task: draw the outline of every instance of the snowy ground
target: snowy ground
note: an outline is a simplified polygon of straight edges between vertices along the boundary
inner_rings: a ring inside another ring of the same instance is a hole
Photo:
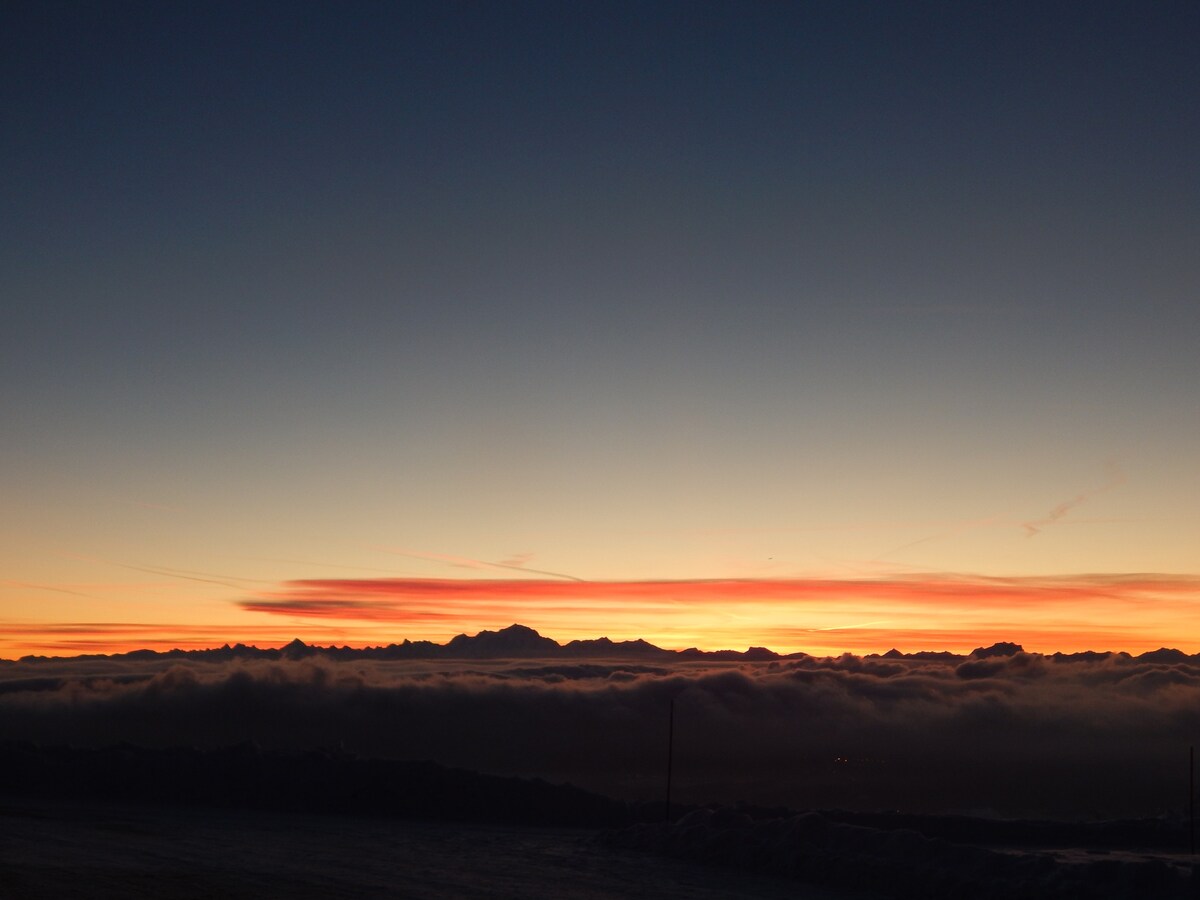
[[[866,895],[823,888],[599,845],[591,831],[418,823],[335,816],[242,811],[175,809],[97,804],[78,805],[20,800],[0,803],[0,898],[17,900],[151,897],[166,900],[263,898],[561,898],[565,900],[636,898],[848,900]]]

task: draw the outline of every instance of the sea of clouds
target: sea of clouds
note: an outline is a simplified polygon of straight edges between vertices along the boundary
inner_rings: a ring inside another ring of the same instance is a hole
[[[0,670],[0,737],[49,745],[104,746],[117,743],[214,748],[252,740],[265,749],[332,748],[364,756],[429,760],[490,773],[545,777],[632,799],[651,800],[663,797],[670,708],[674,706],[674,786],[676,801],[725,801],[812,808],[851,808],[1089,817],[1182,814],[1187,805],[1189,746],[1200,738],[1200,663],[1191,658],[1135,659],[1120,654],[1058,658],[1021,653],[987,658],[895,659],[880,657],[800,658],[768,662],[490,661],[335,661],[318,655],[298,660],[73,659],[5,663]]]

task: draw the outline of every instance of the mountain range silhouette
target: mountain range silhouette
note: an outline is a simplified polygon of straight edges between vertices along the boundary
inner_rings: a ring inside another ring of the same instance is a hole
[[[590,659],[659,661],[764,661],[811,658],[803,651],[781,654],[764,647],[753,646],[743,650],[664,649],[642,639],[614,641],[606,637],[570,641],[563,645],[525,625],[514,624],[496,631],[483,630],[474,635],[459,634],[444,644],[423,640],[360,648],[311,645],[297,638],[280,648],[260,648],[241,643],[208,649],[137,650],[114,654],[84,654],[71,658],[143,660],[181,658],[212,662],[240,659],[296,660],[317,656],[338,660],[409,660]],[[1025,652],[1020,644],[1003,641],[962,654],[945,651],[902,652],[894,648],[878,656],[888,659],[949,660],[965,659],[984,660],[1012,657]],[[1116,651],[1087,651],[1051,654],[1052,658],[1069,661],[1095,661],[1110,657],[1123,657],[1147,662],[1172,663],[1200,659],[1200,654],[1190,656],[1177,649],[1161,648],[1134,656]],[[26,655],[18,661],[28,662],[52,658],[39,655]]]

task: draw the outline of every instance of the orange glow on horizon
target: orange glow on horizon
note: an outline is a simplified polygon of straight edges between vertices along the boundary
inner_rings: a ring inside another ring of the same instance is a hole
[[[293,580],[227,603],[230,614],[211,624],[8,622],[0,639],[0,657],[113,653],[137,649],[196,649],[239,643],[278,647],[297,637],[310,644],[364,647],[411,640],[445,641],[457,634],[494,630],[519,621],[560,642],[605,636],[615,640],[644,639],[665,648],[740,649],[761,645],[782,653],[801,651],[816,655],[880,653],[894,647],[906,652],[947,650],[961,653],[1006,639],[1038,653],[1114,650],[1136,653],[1166,645],[1196,653],[1200,642],[1200,576],[1155,574],[998,577],[927,574],[871,579],[806,578],[583,581],[550,578],[478,579],[405,578]]]

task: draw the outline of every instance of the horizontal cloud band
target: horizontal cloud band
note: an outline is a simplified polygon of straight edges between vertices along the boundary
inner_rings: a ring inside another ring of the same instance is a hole
[[[1005,813],[1087,815],[1152,815],[1184,808],[1188,746],[1200,731],[1200,668],[1193,659],[1161,662],[1123,657],[1061,659],[1018,653],[994,659],[801,659],[758,664],[486,663],[337,662],[326,658],[221,663],[120,660],[11,664],[0,678],[0,732],[10,738],[88,746],[127,741],[146,745],[216,747],[252,739],[268,749],[337,746],[362,755],[431,760],[490,772],[550,777],[629,797],[659,798],[668,706],[675,701],[676,778],[681,797],[860,808],[991,809]]]

